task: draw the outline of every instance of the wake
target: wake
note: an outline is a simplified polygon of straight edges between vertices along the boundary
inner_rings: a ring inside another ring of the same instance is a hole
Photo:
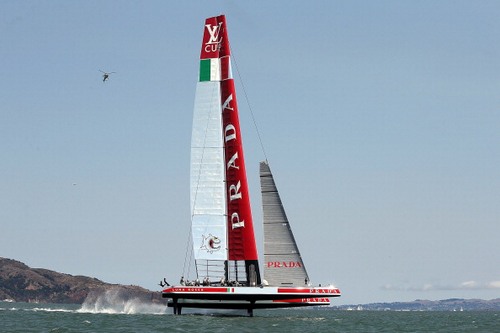
[[[59,312],[74,313],[77,311],[75,310],[60,308],[56,308],[42,307],[44,308],[38,307],[30,308],[16,307],[12,307],[10,308],[0,308],[0,311],[16,311],[37,312]]]
[[[79,313],[92,313],[115,314],[166,314],[166,305],[155,303],[141,299],[137,297],[130,298],[123,289],[117,288],[112,288],[97,294],[89,294],[79,310],[75,311]]]

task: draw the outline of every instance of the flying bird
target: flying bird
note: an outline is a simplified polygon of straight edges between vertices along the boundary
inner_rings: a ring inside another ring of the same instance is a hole
[[[108,80],[110,75],[114,73],[117,73],[115,72],[107,72],[100,70],[99,71],[103,73],[102,78],[103,76],[103,82],[107,81]]]

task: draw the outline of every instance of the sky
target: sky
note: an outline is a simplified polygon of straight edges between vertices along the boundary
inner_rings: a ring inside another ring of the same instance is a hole
[[[257,239],[260,247],[262,236],[258,162],[267,157],[312,283],[334,283],[344,294],[333,305],[454,298],[500,298],[500,5],[499,1],[250,1],[17,1],[0,1],[0,256],[69,274],[91,276],[110,283],[131,284],[158,291],[161,278],[176,283],[182,274],[189,231],[189,171],[191,123],[204,19],[225,13],[232,50],[235,79]],[[103,83],[100,70],[114,73]]]

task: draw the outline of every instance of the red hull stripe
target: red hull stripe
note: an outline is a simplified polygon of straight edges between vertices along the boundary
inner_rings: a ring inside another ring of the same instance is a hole
[[[182,292],[205,293],[225,293],[230,292],[231,288],[219,287],[211,287],[207,288],[201,287],[171,287],[173,288],[168,288],[163,290],[164,293]]]

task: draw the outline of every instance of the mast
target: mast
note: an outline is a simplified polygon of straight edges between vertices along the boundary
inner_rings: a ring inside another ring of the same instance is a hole
[[[196,92],[192,139],[191,160],[191,205],[193,242],[198,278],[205,277],[238,281],[246,285],[260,284],[257,247],[255,239],[246,173],[234,81],[232,77],[230,48],[227,33],[225,15],[206,19],[200,58],[200,74]]]

